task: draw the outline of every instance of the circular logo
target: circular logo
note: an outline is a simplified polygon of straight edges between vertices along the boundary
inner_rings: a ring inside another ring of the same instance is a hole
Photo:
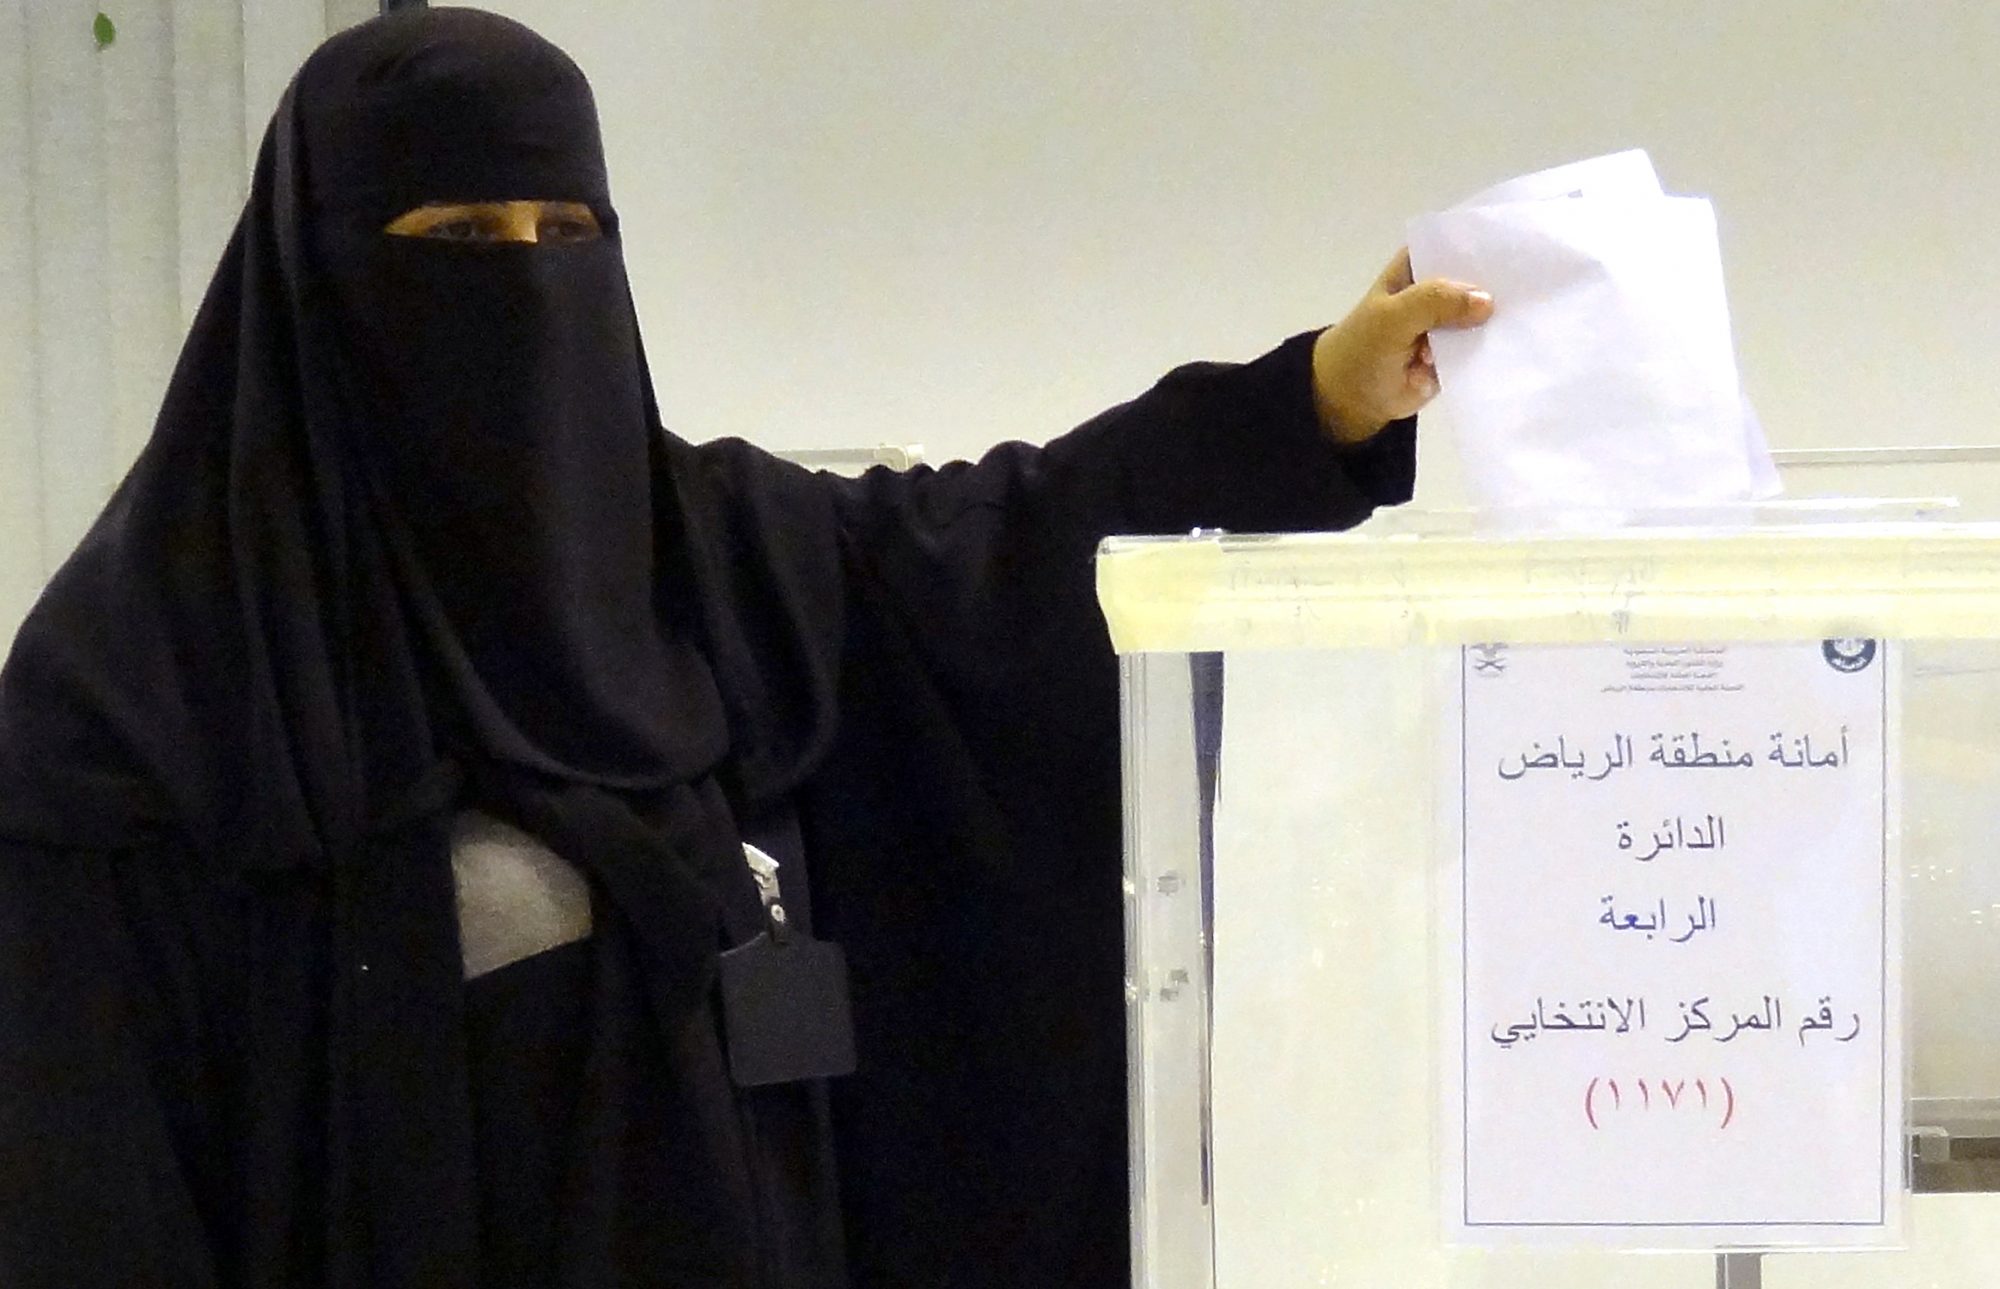
[[[1823,654],[1828,664],[1836,670],[1845,673],[1860,672],[1871,664],[1877,654],[1877,643],[1874,639],[1851,638],[1836,638],[1823,641]]]

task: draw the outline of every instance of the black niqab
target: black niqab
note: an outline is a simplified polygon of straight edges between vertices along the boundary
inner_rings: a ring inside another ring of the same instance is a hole
[[[589,90],[580,72],[556,49],[503,20],[462,13],[371,30],[372,38],[333,45],[304,70],[297,95],[312,206],[308,255],[326,299],[324,336],[385,535],[440,684],[455,700],[446,727],[494,757],[559,778],[637,788],[685,781],[709,769],[725,751],[721,705],[704,663],[661,611],[648,391]],[[385,223],[418,204],[524,198],[585,203],[598,213],[605,235],[586,242],[484,245],[382,235]]]

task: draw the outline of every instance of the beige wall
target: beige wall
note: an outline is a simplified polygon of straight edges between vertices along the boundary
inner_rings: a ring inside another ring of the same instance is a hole
[[[1382,0],[1012,0],[1008,4],[894,0],[490,0],[570,48],[597,83],[663,403],[687,435],[748,434],[777,447],[925,441],[934,457],[974,452],[1005,436],[1047,437],[1191,357],[1240,357],[1341,312],[1399,240],[1404,219],[1513,172],[1624,146],[1647,146],[1670,186],[1716,199],[1746,381],[1778,447],[2000,441],[1991,355],[2000,351],[1999,99],[1987,82],[2000,57],[2000,7],[1978,0],[1717,0],[1386,3]]]
[[[1252,356],[1282,336],[1338,317],[1399,240],[1404,219],[1512,172],[1627,145],[1648,146],[1671,185],[1716,197],[1747,383],[1778,447],[2000,442],[1990,355],[2000,350],[2000,168],[1989,159],[2000,118],[1986,69],[2000,63],[2000,8],[1977,0],[1728,0],[1385,3],[1381,0],[1010,0],[1008,4],[889,0],[489,0],[567,45],[597,82],[663,402],[673,425],[694,438],[743,433],[781,450],[924,442],[933,458],[973,454],[1004,437],[1044,438],[1140,389],[1177,361]],[[320,34],[373,10],[376,0],[124,0],[117,47],[93,50],[85,11],[39,0],[0,0],[0,214],[16,233],[0,251],[0,642],[143,442],[181,333],[240,202],[246,161],[285,82]],[[1453,501],[1455,466],[1433,420],[1422,475],[1426,500]],[[1930,492],[1958,489],[1967,471],[1941,468],[1884,487]]]

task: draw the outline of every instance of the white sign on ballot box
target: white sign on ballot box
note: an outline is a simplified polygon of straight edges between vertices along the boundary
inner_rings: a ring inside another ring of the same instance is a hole
[[[1447,738],[1456,788],[1446,906],[1455,922],[1448,962],[1445,1207],[1456,1239],[1480,1243],[1555,1240],[1659,1248],[1893,1243],[1901,1224],[1903,1103],[1896,848],[1895,652],[1885,641],[1833,640],[1808,644],[1468,647],[1458,657],[1459,722]]]

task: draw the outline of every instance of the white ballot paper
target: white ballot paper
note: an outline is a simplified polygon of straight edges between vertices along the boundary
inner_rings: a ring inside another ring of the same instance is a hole
[[[1487,509],[1596,507],[1620,510],[1724,504],[1776,495],[1779,483],[1761,430],[1739,387],[1713,207],[1704,199],[1666,195],[1645,153],[1634,150],[1554,168],[1495,186],[1448,210],[1411,220],[1408,235],[1414,273],[1471,282],[1493,293],[1493,319],[1478,329],[1432,332],[1431,343],[1441,383],[1439,407],[1455,432],[1474,500]]]
[[[1885,1244],[1898,1238],[1903,1188],[1903,1067],[1896,854],[1898,783],[1893,645],[1867,639],[1781,644],[1465,648],[1454,661],[1462,727],[1451,740],[1457,852],[1443,903],[1454,931],[1447,971],[1446,1216],[1457,1239],[1483,1243],[1553,1240],[1651,1248]]]

